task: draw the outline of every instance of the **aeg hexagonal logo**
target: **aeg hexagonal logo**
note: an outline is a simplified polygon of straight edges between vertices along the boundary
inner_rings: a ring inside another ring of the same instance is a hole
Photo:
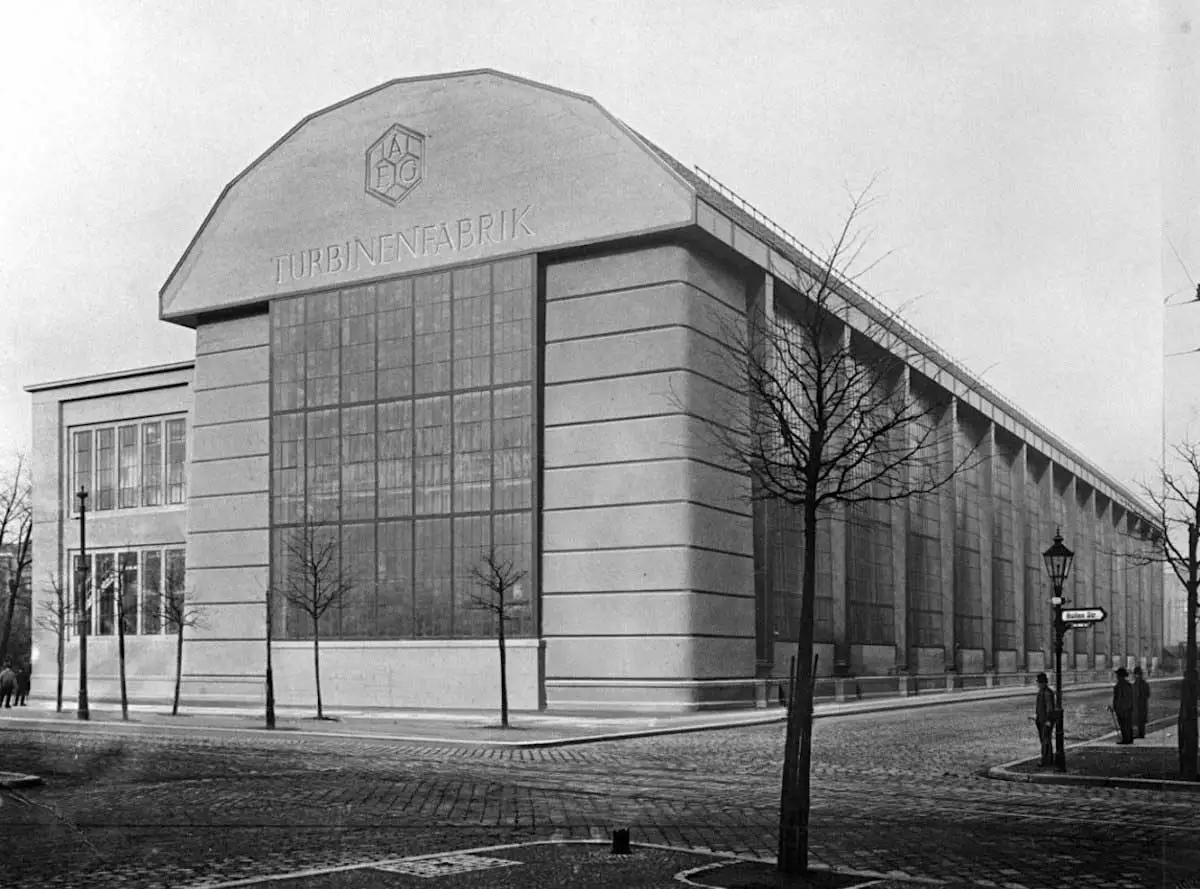
[[[368,148],[366,155],[366,176],[365,189],[367,193],[394,207],[421,183],[424,171],[424,136],[395,123]]]

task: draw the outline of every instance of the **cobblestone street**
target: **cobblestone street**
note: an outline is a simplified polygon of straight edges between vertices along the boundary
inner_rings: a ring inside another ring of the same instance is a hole
[[[184,732],[69,724],[48,728],[0,720],[0,743],[6,769],[41,774],[46,785],[3,795],[3,827],[10,851],[0,866],[0,884],[25,886],[212,885],[232,879],[534,839],[604,838],[613,827],[630,826],[636,842],[774,857],[784,727],[774,725],[542,749],[507,749],[322,738],[293,734]],[[812,859],[830,867],[923,877],[971,886],[1175,886],[1200,876],[1200,797],[1195,794],[1002,782],[983,777],[988,766],[1037,753],[1028,700],[1018,698],[818,720],[815,738]],[[1068,744],[1107,732],[1106,691],[1073,693],[1067,700]],[[1175,703],[1157,696],[1152,718],[1172,714]]]

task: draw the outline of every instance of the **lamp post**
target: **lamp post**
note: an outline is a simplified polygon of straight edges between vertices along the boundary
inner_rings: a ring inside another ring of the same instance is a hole
[[[86,720],[90,719],[87,686],[87,642],[90,614],[88,588],[88,566],[86,546],[86,504],[89,492],[82,485],[76,495],[80,504],[80,566],[77,594],[80,609],[79,628],[79,683],[77,713],[77,719]]]
[[[1069,574],[1074,553],[1064,546],[1060,532],[1057,528],[1053,545],[1044,552],[1043,556],[1047,571],[1051,578],[1053,595],[1050,601],[1054,611],[1053,621],[1055,662],[1055,693],[1056,699],[1055,722],[1055,771],[1065,772],[1064,730],[1063,717],[1062,667],[1063,638],[1066,628],[1063,619],[1063,608],[1065,601],[1062,595],[1064,583]]]

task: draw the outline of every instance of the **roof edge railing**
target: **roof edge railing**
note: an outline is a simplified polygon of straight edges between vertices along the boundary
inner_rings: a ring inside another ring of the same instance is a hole
[[[936,344],[901,317],[898,312],[887,307],[852,281],[839,278],[839,282],[871,308],[881,313],[913,342],[923,356],[930,359],[958,377],[971,388],[979,390],[998,406],[1041,435],[1052,440],[1057,438],[1050,430],[982,380],[961,361]],[[828,264],[788,231],[710,173],[698,166],[692,168],[703,182],[817,268],[823,268]],[[1136,495],[1099,468],[1085,465],[1091,462],[1079,455],[1069,453],[1072,449],[1064,444],[1055,443],[1058,447],[1125,497],[1143,512],[1147,508]],[[1151,522],[1148,512],[1144,517]]]

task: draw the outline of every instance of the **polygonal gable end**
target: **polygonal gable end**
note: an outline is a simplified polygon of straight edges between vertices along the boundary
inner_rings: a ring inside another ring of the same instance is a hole
[[[364,280],[685,226],[694,223],[695,196],[691,187],[640,138],[587,97],[487,70],[392,82],[307,117],[226,187],[160,293],[160,317],[193,326],[201,314],[254,304],[288,293],[341,286]]]

